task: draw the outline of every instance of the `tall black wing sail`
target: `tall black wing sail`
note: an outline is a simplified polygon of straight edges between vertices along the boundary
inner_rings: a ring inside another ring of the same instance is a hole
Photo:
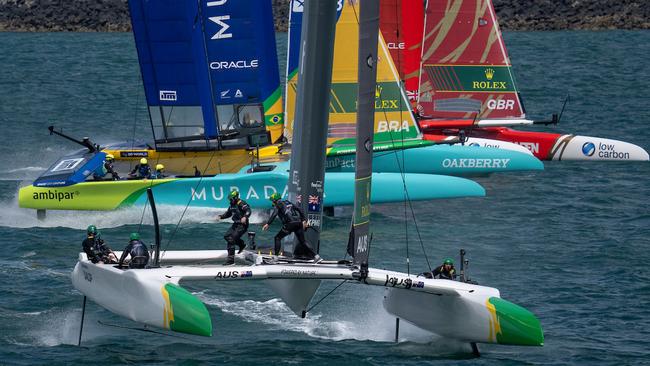
[[[322,218],[326,149],[332,67],[334,52],[334,38],[336,22],[336,1],[328,0],[311,0],[304,3],[304,9],[300,53],[300,60],[295,118],[290,169],[289,198],[301,206],[307,217],[308,223],[313,230],[306,230],[306,240],[317,251]]]
[[[377,70],[376,66],[377,58],[379,23],[379,0],[365,0],[360,2],[358,62],[358,101],[356,131],[356,159],[354,209],[351,234],[353,252],[351,253],[355,265],[360,265],[362,277],[367,271],[368,264],[370,237],[369,233],[370,215],[370,206],[372,163],[372,152],[374,119],[376,79]]]

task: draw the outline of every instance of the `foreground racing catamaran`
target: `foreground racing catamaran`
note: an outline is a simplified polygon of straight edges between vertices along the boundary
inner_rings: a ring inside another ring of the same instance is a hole
[[[478,138],[494,141],[480,146],[498,146],[503,142],[518,144],[528,149],[540,160],[629,161],[649,161],[648,153],[637,145],[617,140],[596,137],[533,131],[519,131],[509,127],[559,123],[562,113],[547,121],[535,121],[527,119],[524,107],[516,86],[511,64],[491,0],[426,1],[426,5],[420,1],[389,0],[382,3],[381,30],[390,47],[392,57],[396,62],[408,94],[419,113],[419,124],[425,139],[439,140],[441,136],[457,136],[461,134],[469,138]]]
[[[359,60],[359,112],[356,137],[357,142],[354,215],[348,251],[353,261],[303,261],[284,257],[268,256],[249,250],[237,256],[238,266],[224,266],[213,263],[226,259],[226,251],[168,251],[161,254],[157,244],[153,268],[124,270],[108,264],[92,264],[82,253],[72,275],[72,284],[88,298],[114,313],[144,324],[183,333],[210,337],[213,332],[211,318],[204,304],[180,285],[186,281],[204,281],[211,283],[226,281],[238,281],[243,285],[250,280],[264,280],[295,314],[307,317],[308,305],[323,280],[348,281],[359,285],[385,288],[383,304],[386,311],[421,328],[451,339],[472,343],[474,351],[479,352],[476,343],[543,346],[543,333],[538,319],[530,311],[500,298],[498,289],[463,282],[436,279],[369,267],[369,252],[370,194],[372,178],[372,119],[377,54],[378,2],[365,0],[361,3],[360,20],[359,54],[368,56]],[[328,98],[317,98],[329,85],[327,71],[331,66],[336,2],[328,0],[311,0],[305,5],[304,48],[302,65],[298,74],[301,79],[314,78],[322,88],[302,87],[303,93],[298,101],[297,123],[305,123],[304,128],[295,129],[303,136],[315,134],[323,138],[327,129],[327,113],[306,123],[303,117],[314,116],[312,107],[319,111],[327,111]],[[291,170],[296,179],[292,181],[292,194],[313,196],[321,193],[325,171],[322,163],[306,174],[298,163],[293,163]],[[302,145],[306,159],[324,162],[324,150]],[[308,215],[322,215],[322,205],[313,205],[310,199]],[[304,199],[300,204],[305,208],[309,203]]]

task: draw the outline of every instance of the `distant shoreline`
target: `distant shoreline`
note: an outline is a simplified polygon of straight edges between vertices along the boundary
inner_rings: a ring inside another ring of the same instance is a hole
[[[493,0],[502,30],[595,30],[618,29],[650,29],[650,1],[617,0],[552,0],[548,1],[530,0]],[[126,0],[0,0],[0,31],[17,31],[32,32],[55,31],[107,32],[130,32],[131,28]],[[273,4],[276,30],[286,32],[288,24],[288,0],[272,0]]]

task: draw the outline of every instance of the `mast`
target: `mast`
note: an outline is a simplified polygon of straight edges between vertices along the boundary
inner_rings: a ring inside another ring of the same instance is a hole
[[[356,154],[354,211],[348,252],[352,257],[355,265],[359,265],[361,278],[367,277],[370,238],[369,238],[370,204],[372,164],[372,154],[376,82],[379,21],[379,0],[366,0],[360,2],[358,64],[358,99],[356,130]]]
[[[306,230],[306,240],[315,250],[318,246],[321,225],[326,153],[326,140],[328,123],[332,69],[337,2],[329,0],[312,0],[304,2],[304,9],[300,53],[299,78],[292,146],[292,154],[290,168],[289,197],[306,212],[309,225],[316,230]]]

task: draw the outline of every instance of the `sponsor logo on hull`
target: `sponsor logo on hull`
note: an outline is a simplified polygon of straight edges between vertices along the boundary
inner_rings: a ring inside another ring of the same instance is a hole
[[[47,190],[48,191],[34,192],[32,198],[35,200],[55,200],[59,201],[66,200],[72,200],[80,194],[78,191],[72,192],[62,192]]]
[[[582,147],[582,153],[586,156],[592,157],[594,155],[601,159],[620,160],[630,160],[630,153],[628,152],[617,151],[615,144],[611,144],[600,142],[595,144],[591,142],[585,142]]]
[[[199,200],[205,201],[209,199],[217,201],[226,200],[227,198],[227,194],[233,190],[239,191],[243,198],[247,200],[252,198],[255,199],[268,199],[273,194],[278,192],[275,186],[265,185],[260,189],[252,186],[244,187],[244,189],[234,185],[232,186],[217,186],[205,187],[195,190],[192,186],[191,193],[192,201]],[[281,194],[283,197],[287,195],[288,187],[285,185]]]
[[[540,153],[539,152],[539,143],[527,142],[514,142],[526,148],[532,152],[534,154]]]
[[[583,144],[582,149],[582,153],[586,156],[593,156],[595,152],[596,149],[594,144],[591,142],[587,142]]]
[[[473,158],[451,159],[447,158],[442,161],[443,168],[507,168],[510,158],[487,158],[483,159],[479,158]]]

